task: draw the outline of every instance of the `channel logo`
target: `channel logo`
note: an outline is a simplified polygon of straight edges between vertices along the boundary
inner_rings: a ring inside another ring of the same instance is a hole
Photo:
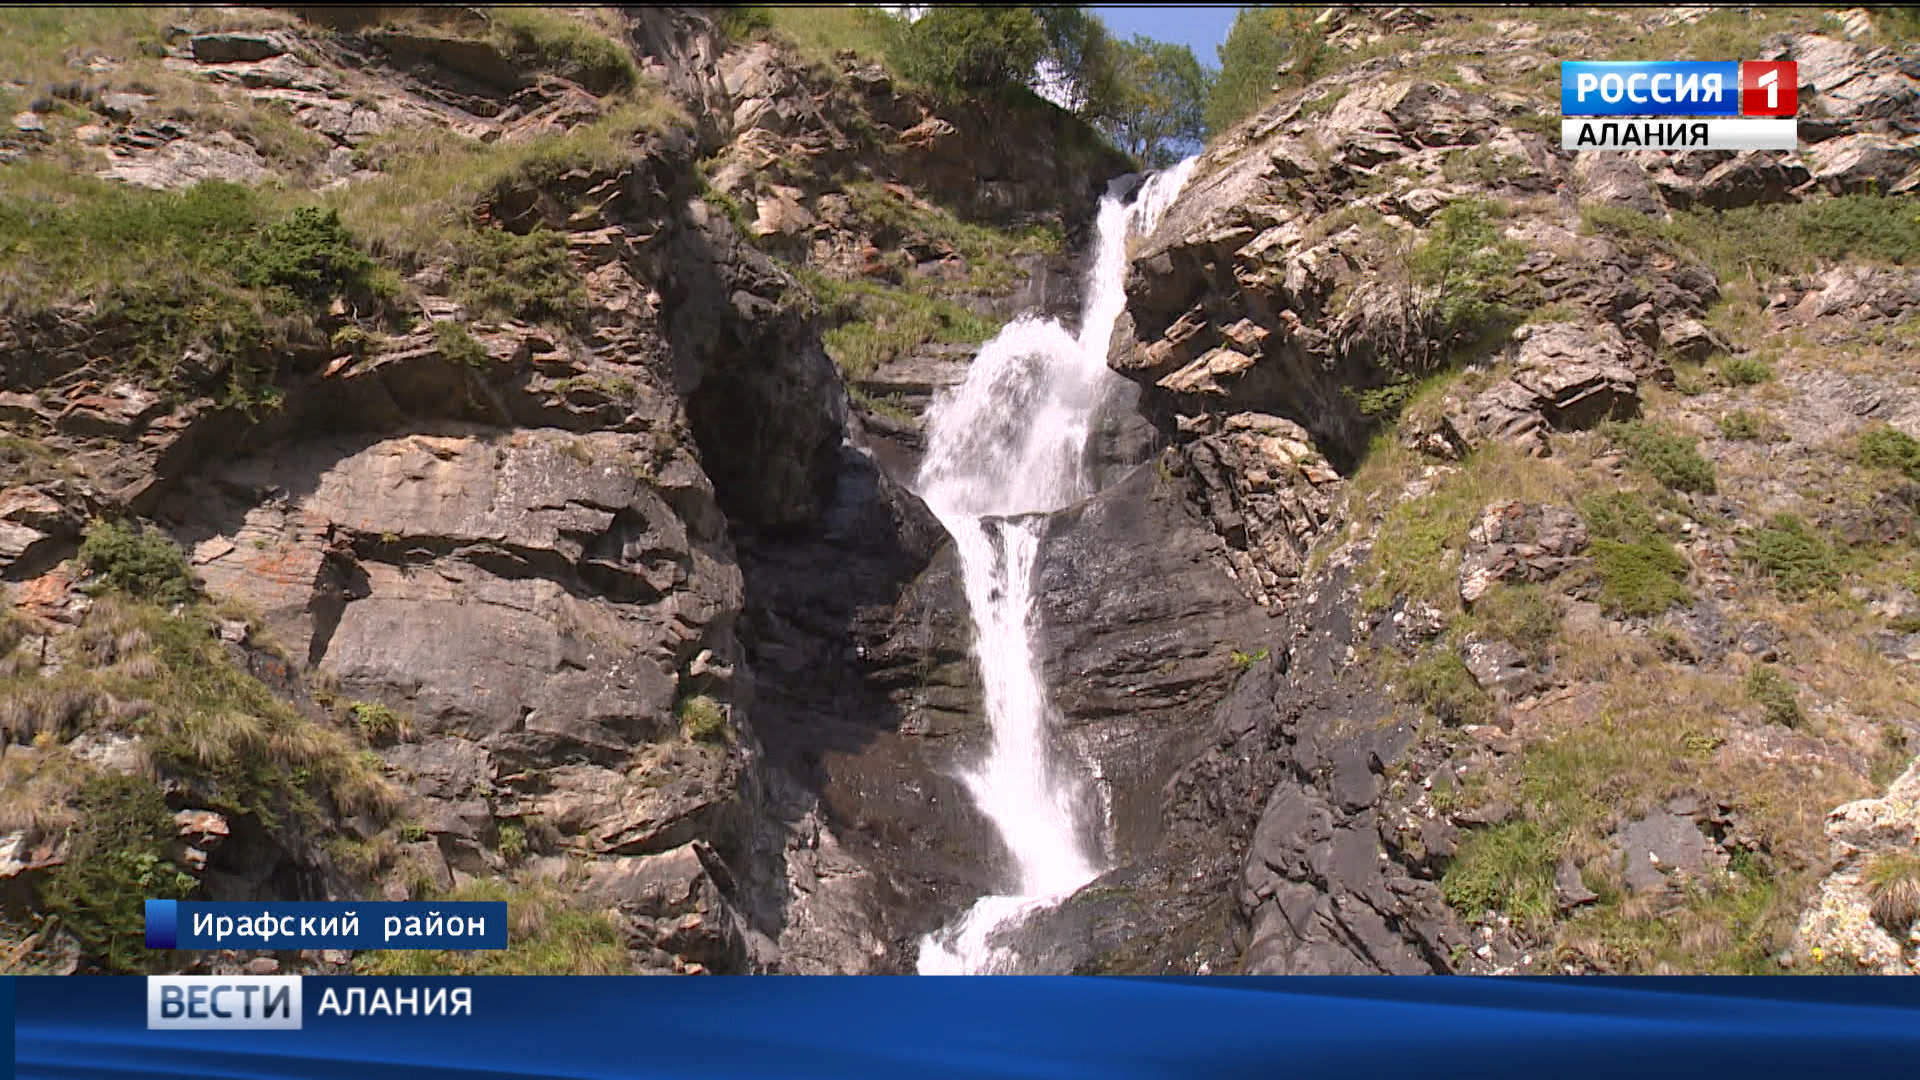
[[[1572,61],[1562,63],[1562,116],[1777,117],[1794,116],[1797,110],[1797,63],[1790,61],[1701,62],[1697,61],[1638,62]]]
[[[164,975],[147,977],[147,1027],[151,1030],[301,1030],[303,1019],[302,976],[242,976]]]
[[[1562,140],[1564,149],[1736,150],[1797,149],[1798,76],[1795,61],[1652,61],[1648,62],[1570,61],[1562,63]]]
[[[1794,116],[1797,111],[1797,63],[1790,61],[1775,62],[1749,61],[1740,63],[1741,115],[1768,117]]]

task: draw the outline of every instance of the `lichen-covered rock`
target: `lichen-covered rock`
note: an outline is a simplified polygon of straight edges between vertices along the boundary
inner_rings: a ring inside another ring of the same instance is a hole
[[[1920,942],[1902,939],[1874,920],[1872,899],[1864,879],[1874,859],[1884,856],[1911,856],[1920,849],[1920,762],[1916,762],[1891,784],[1884,796],[1860,800],[1838,807],[1828,815],[1825,828],[1831,844],[1833,868],[1799,923],[1794,946],[1795,961],[1848,960],[1864,973],[1920,975]]]

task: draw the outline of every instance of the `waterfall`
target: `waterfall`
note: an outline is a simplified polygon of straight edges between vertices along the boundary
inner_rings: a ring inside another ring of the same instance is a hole
[[[919,475],[920,495],[954,538],[974,627],[974,644],[992,738],[987,757],[962,778],[1011,853],[1018,876],[1011,894],[983,896],[958,922],[922,939],[917,966],[922,975],[1007,971],[1016,957],[992,941],[996,932],[1064,898],[1101,872],[1088,850],[1083,781],[1054,764],[1048,743],[1055,713],[1034,656],[1033,580],[1045,515],[1090,494],[1084,462],[1089,434],[1103,398],[1118,378],[1106,365],[1110,337],[1124,304],[1128,237],[1149,231],[1184,183],[1194,163],[1192,158],[1147,179],[1129,203],[1115,184],[1099,206],[1096,244],[1077,334],[1050,319],[1022,316],[982,347],[961,386],[935,403],[929,413],[928,450]]]

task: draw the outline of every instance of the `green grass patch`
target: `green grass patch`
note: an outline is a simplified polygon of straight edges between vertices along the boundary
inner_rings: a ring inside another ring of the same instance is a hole
[[[1689,565],[1659,528],[1650,509],[1638,496],[1627,493],[1611,493],[1584,498],[1579,506],[1592,538],[1593,572],[1599,583],[1599,602],[1615,615],[1636,616],[1654,615],[1692,599],[1686,583]]]
[[[297,206],[284,213],[255,190],[212,180],[175,192],[151,191],[71,173],[49,163],[26,160],[0,168],[0,313],[25,314],[62,304],[92,303],[92,320],[103,329],[98,341],[118,369],[171,392],[213,393],[222,404],[251,408],[277,402],[276,382],[284,354],[295,345],[319,345],[326,339],[314,332],[327,304],[339,299],[368,314],[379,315],[399,291],[398,279],[374,263],[336,215],[316,206]]]
[[[1744,356],[1728,356],[1722,358],[1717,365],[1717,374],[1720,381],[1727,386],[1736,387],[1752,386],[1769,381],[1775,376],[1772,366],[1757,358]]]
[[[1712,493],[1716,486],[1712,465],[1700,454],[1694,439],[1664,430],[1644,421],[1604,424],[1603,429],[1612,441],[1626,451],[1630,461],[1665,486],[1676,491]]]
[[[1857,439],[1855,454],[1861,464],[1871,468],[1890,469],[1901,473],[1910,479],[1920,480],[1920,441],[1889,425],[1877,425],[1862,432]]]
[[[1522,820],[1467,832],[1440,879],[1441,894],[1447,903],[1461,913],[1472,917],[1489,910],[1505,914],[1524,925],[1536,927],[1550,923],[1554,914],[1554,875],[1560,855],[1561,838],[1532,821]]]
[[[471,235],[478,210],[516,191],[537,189],[574,170],[613,173],[636,156],[636,136],[690,123],[684,111],[663,91],[641,87],[634,100],[617,106],[599,119],[566,131],[511,143],[486,144],[433,126],[400,129],[364,144],[357,153],[362,165],[381,174],[329,192],[324,196],[374,254],[411,268],[438,256],[453,256]]]
[[[1905,934],[1920,918],[1920,851],[1892,852],[1877,854],[1866,866],[1862,879],[1870,901],[1870,914],[1879,925],[1896,936]]]
[[[1497,584],[1473,603],[1466,625],[1469,632],[1507,642],[1517,647],[1536,665],[1547,661],[1561,625],[1560,611],[1544,588],[1536,584],[1517,585]]]
[[[854,379],[866,375],[878,365],[928,343],[980,343],[995,334],[998,324],[952,301],[910,288],[865,281],[843,282],[803,269],[798,276],[820,303],[822,320],[830,327],[821,336],[827,350],[846,375]]]
[[[1841,575],[1833,547],[1819,531],[1796,515],[1782,514],[1772,518],[1767,526],[1756,531],[1741,547],[1746,560],[1770,578],[1777,592],[1787,599],[1800,599],[1838,587]]]
[[[494,39],[510,56],[530,58],[539,65],[600,94],[631,88],[640,81],[639,71],[629,50],[595,27],[570,14],[533,7],[500,7],[484,9]]]
[[[1851,257],[1901,265],[1920,260],[1920,200],[1909,197],[1856,194],[1786,204],[1748,207],[1722,211],[1683,211],[1665,222],[1623,207],[1587,206],[1580,211],[1588,232],[1601,233],[1708,265],[1725,284],[1743,280],[1765,281],[1784,274],[1807,272],[1824,263]]]
[[[1425,708],[1442,723],[1454,726],[1489,722],[1493,717],[1493,701],[1472,677],[1455,647],[1450,642],[1441,642],[1425,655],[1406,666],[1401,680],[1408,697]]]

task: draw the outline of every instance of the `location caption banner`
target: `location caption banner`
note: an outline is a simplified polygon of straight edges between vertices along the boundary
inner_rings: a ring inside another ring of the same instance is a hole
[[[145,904],[145,942],[147,949],[249,949],[272,950],[323,949],[504,949],[508,947],[506,902],[207,902],[148,900]]]
[[[1764,118],[1742,117],[1697,119],[1672,118],[1650,119],[1612,119],[1562,118],[1562,148],[1569,150],[1611,150],[1634,149],[1657,150],[1793,150],[1798,148],[1797,120],[1790,118]]]
[[[138,1076],[150,1080],[304,1080],[322,1078],[447,1080],[463,1076],[605,1078],[783,1077],[800,1080],[909,1075],[925,1080],[983,1077],[1325,1077],[1410,1076],[1483,1080],[1647,1076],[1739,1077],[1746,1080],[1838,1074],[1854,1080],[1913,1076],[1920,1053],[1920,979],[1554,979],[1446,977],[1135,979],[1085,977],[640,979],[615,977],[369,978],[306,976],[301,1026],[274,1030],[148,1029],[144,978],[36,978],[18,995],[17,1070],[27,1080]],[[381,998],[420,1000],[419,1008],[379,1009]],[[220,977],[203,977],[209,1009]],[[230,1012],[245,1002],[231,991],[220,1000]],[[435,1008],[426,1003],[463,1001],[471,1007]]]

